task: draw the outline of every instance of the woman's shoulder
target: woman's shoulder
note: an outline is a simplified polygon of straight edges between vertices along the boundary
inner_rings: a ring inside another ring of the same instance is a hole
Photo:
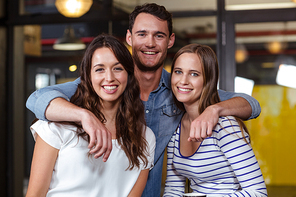
[[[30,127],[35,128],[40,128],[47,129],[54,132],[59,133],[64,133],[68,131],[68,132],[72,132],[77,130],[77,127],[71,124],[58,122],[54,122],[48,121],[38,120]]]
[[[149,142],[154,142],[154,144],[156,140],[154,132],[147,126],[144,127],[145,131],[144,132],[145,136],[144,136],[148,143]]]
[[[32,133],[34,138],[35,138],[37,134],[44,140],[48,143],[52,142],[55,143],[59,144],[59,146],[64,143],[73,139],[76,135],[77,128],[73,125],[55,122],[50,122],[41,120],[37,120],[31,127],[31,131]]]
[[[213,133],[218,140],[220,145],[227,144],[234,142],[239,142],[239,143],[243,142],[244,143],[248,143],[249,139],[249,134],[244,130],[242,126],[237,120],[234,116],[227,116],[223,117],[220,117],[217,125],[214,132]],[[238,141],[238,139],[240,139],[243,141]]]
[[[218,124],[227,126],[230,125],[234,124],[238,124],[236,118],[233,116],[223,116],[219,117],[219,119]]]
[[[217,124],[214,130],[215,133],[218,134],[222,135],[224,134],[236,132],[238,129],[240,132],[240,128],[238,123],[235,117],[233,116],[220,116]]]

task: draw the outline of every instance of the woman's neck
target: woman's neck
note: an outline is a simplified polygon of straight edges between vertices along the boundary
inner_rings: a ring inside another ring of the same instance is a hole
[[[105,126],[112,135],[112,139],[116,139],[116,115],[118,110],[119,104],[120,103],[113,105],[108,105],[104,104],[102,109],[102,113],[103,113],[106,120]]]
[[[200,115],[199,112],[199,107],[198,103],[193,103],[195,104],[188,105],[184,104],[185,110],[186,111],[183,117],[183,119],[190,121],[190,123],[194,120]]]
[[[198,110],[198,106],[196,103],[193,107],[193,105],[189,107],[189,106],[184,105],[186,110],[186,112],[183,117],[182,120],[181,124],[180,137],[180,143],[179,141],[180,147],[180,153],[184,156],[188,156],[186,157],[193,155],[197,150],[201,143],[199,142],[192,141],[188,141],[190,134],[191,125],[192,121],[196,119],[199,115]]]

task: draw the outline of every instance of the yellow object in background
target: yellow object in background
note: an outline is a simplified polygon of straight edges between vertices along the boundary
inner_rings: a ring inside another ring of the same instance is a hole
[[[254,120],[245,121],[251,135],[252,145],[257,159],[260,165],[265,181],[267,185],[290,186],[296,186],[296,110],[296,89],[275,85],[258,85],[254,87],[252,96],[258,100],[262,109],[260,116]]]

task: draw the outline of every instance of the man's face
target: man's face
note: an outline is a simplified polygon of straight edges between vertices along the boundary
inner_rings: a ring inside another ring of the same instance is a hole
[[[170,37],[167,22],[168,21],[163,21],[154,16],[150,14],[144,13],[140,13],[136,18],[133,26],[132,33],[128,30],[126,37],[126,40],[129,45],[132,46],[132,54],[136,65],[140,70],[144,72],[151,71],[155,71],[160,68],[163,64],[167,54],[167,49],[172,47],[175,39],[175,35],[173,33]]]

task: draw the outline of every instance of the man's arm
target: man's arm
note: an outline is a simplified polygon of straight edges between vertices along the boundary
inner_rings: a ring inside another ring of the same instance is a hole
[[[238,103],[239,107],[244,107],[244,111],[247,107],[250,111],[246,112],[240,112],[236,114],[229,114],[231,115],[235,115],[240,118],[244,120],[257,118],[260,114],[261,112],[261,108],[259,102],[254,98],[253,97],[243,93],[228,92],[223,90],[218,90],[219,96],[222,102],[230,99],[233,98],[242,98],[245,100],[240,99],[240,101],[238,102],[243,102],[243,103]],[[247,103],[250,105],[248,107]],[[246,101],[248,102],[244,102],[242,101]],[[252,112],[249,114],[247,113]],[[252,108],[249,108],[250,107]]]
[[[76,122],[80,122],[84,130],[88,133],[90,137],[90,141],[88,146],[91,150],[90,149],[90,154],[94,154],[94,158],[100,158],[103,154],[103,162],[107,161],[112,149],[112,136],[111,134],[104,125],[93,113],[88,110],[79,107],[71,103],[63,98],[56,98],[51,101],[46,110],[45,115],[49,120],[54,121],[63,121]]]
[[[75,81],[62,84],[55,85],[42,88],[42,89],[37,90],[30,95],[26,103],[26,107],[34,113],[37,118],[43,120],[47,120],[46,115],[45,117],[45,112],[49,104],[53,99],[58,98],[63,98],[69,101],[70,99],[74,94],[80,81],[80,78],[79,78],[75,80]]]
[[[219,90],[219,95],[222,101],[219,103],[210,106],[191,123],[190,136],[188,139],[190,141],[201,141],[207,137],[212,135],[212,130],[218,122],[220,116],[227,116],[229,115],[236,116],[244,120],[258,117],[261,111],[260,105],[258,101],[252,97],[245,94],[240,93],[226,92],[222,90]]]
[[[74,82],[70,82],[62,84],[51,86],[46,87],[36,91],[28,98],[26,105],[33,113],[35,113],[36,117],[42,120],[59,121],[81,122],[83,129],[89,134],[90,138],[89,148],[91,149],[90,152],[96,159],[104,154],[103,161],[107,160],[111,152],[112,148],[112,139],[111,134],[101,122],[97,118],[93,113],[85,109],[83,109],[69,102],[69,100],[74,94],[80,81],[79,77]]]

